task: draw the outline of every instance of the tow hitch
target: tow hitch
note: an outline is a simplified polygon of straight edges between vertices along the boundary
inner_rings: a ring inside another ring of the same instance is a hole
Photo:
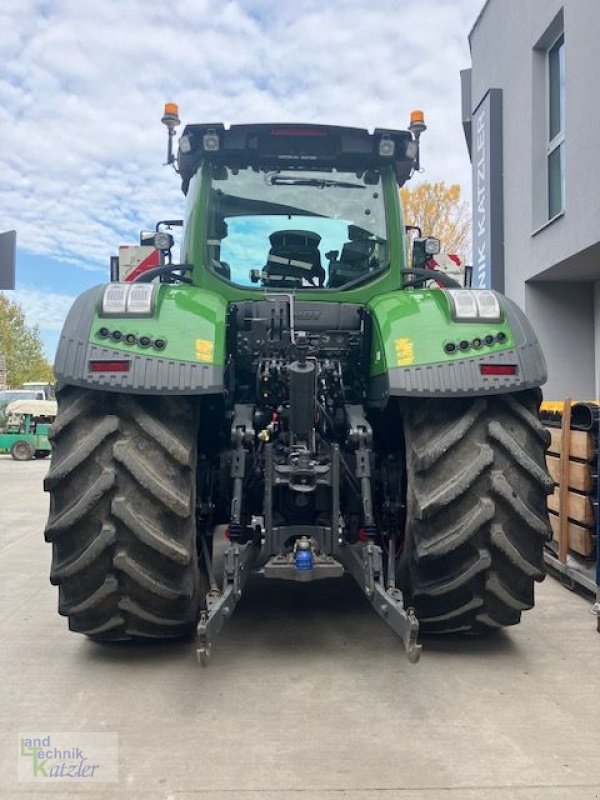
[[[334,557],[314,555],[310,568],[298,564],[298,553],[307,553],[307,547],[299,548],[296,553],[289,556],[275,556],[268,561],[264,568],[264,577],[286,580],[307,581],[319,579],[341,577],[346,569],[359,585],[376,612],[401,639],[410,662],[415,663],[419,661],[422,647],[417,643],[419,624],[413,609],[404,607],[402,591],[392,587],[385,588],[382,552],[380,546],[370,543],[343,544],[338,542]],[[197,629],[198,641],[197,658],[204,667],[209,661],[214,640],[237,606],[258,554],[259,546],[253,543],[242,544],[230,544],[225,552],[223,590],[213,589],[207,596],[207,608],[202,613]]]

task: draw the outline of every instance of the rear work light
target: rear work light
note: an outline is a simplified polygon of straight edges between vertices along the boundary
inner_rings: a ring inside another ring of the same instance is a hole
[[[449,299],[452,318],[456,321],[476,321],[483,320],[500,322],[502,315],[499,301],[494,291],[483,289],[446,289],[445,293]]]
[[[383,134],[379,143],[379,155],[383,157],[393,157],[395,150],[395,142],[390,138],[389,134]]]
[[[203,136],[203,150],[210,152],[215,152],[219,150],[220,144],[219,137],[215,129],[209,128]]]
[[[155,296],[158,288],[156,284],[130,282],[132,283],[112,283],[105,287],[100,304],[100,316],[104,317],[115,316],[152,316],[154,312]]]
[[[99,373],[125,373],[130,371],[130,360],[91,360],[89,363],[89,368],[90,372]]]
[[[115,283],[106,287],[103,294],[101,304],[101,311],[102,315],[119,315],[125,313],[127,296],[128,285],[121,283]]]
[[[518,369],[516,365],[498,364],[480,364],[480,373],[484,376],[499,376],[516,375]]]
[[[153,312],[155,285],[146,283],[133,283],[128,290],[126,309],[126,314],[145,315]]]

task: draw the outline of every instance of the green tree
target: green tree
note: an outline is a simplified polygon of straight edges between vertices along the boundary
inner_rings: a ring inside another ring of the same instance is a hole
[[[37,326],[27,326],[25,319],[25,315],[21,307],[16,303],[10,301],[6,295],[0,294],[0,355],[4,355],[6,366],[6,380],[8,387],[17,388],[27,381],[42,381],[50,383],[54,381],[52,369],[44,354],[43,346]]]
[[[442,251],[448,254],[457,254],[464,265],[469,256],[471,241],[471,222],[469,204],[461,198],[461,187],[457,184],[447,186],[443,181],[434,183],[423,182],[413,187],[404,186],[399,190],[404,211],[404,217],[406,225],[416,225],[420,227],[424,236],[434,236],[440,240]]]

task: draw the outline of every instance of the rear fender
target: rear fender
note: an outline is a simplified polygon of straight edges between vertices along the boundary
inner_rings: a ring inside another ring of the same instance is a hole
[[[530,324],[518,306],[506,297],[497,294],[502,313],[500,322],[478,320],[457,322],[452,317],[449,299],[445,292],[436,289],[392,292],[372,300],[369,305],[373,322],[373,339],[369,396],[370,404],[383,405],[390,396],[453,397],[496,394],[540,386],[547,380],[547,367],[540,345]],[[481,365],[505,365],[516,367],[513,375],[483,375]],[[449,354],[446,347],[453,344],[457,347]],[[485,337],[493,337],[493,343],[485,344]],[[469,346],[463,350],[460,346],[466,342]]]
[[[54,367],[57,382],[107,390],[145,394],[220,394],[224,387],[225,339],[227,304],[220,296],[197,287],[160,284],[157,289],[156,300],[152,316],[140,318],[135,316],[103,317],[100,306],[105,285],[94,287],[78,297],[69,312],[61,334]],[[104,361],[127,362],[123,372],[92,372],[91,363]]]

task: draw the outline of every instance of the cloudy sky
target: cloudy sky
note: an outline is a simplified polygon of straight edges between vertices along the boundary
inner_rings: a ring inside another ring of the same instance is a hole
[[[169,3],[135,0],[108,0],[86,3],[76,0],[4,0],[0,8],[0,126],[0,230],[18,230],[17,291],[9,295],[23,305],[30,323],[39,324],[50,358],[69,304],[85,288],[107,280],[109,258],[121,244],[136,244],[141,228],[153,227],[156,219],[181,216],[184,204],[176,175],[163,165],[167,134],[160,122],[164,101],[178,102],[183,123],[222,121],[227,124],[266,121],[318,122],[366,127],[406,128],[411,108],[424,108],[429,128],[423,139],[423,179],[460,183],[467,198],[470,193],[469,165],[461,127],[459,70],[469,65],[467,35],[484,0],[173,0]]]

